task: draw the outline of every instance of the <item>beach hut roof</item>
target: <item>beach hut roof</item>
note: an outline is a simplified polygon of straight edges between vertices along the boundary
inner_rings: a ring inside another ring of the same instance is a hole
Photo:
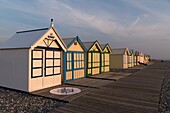
[[[128,49],[129,48],[115,48],[117,49],[112,49],[113,54],[122,54],[122,55],[126,53],[127,52],[129,56],[130,53]]]
[[[80,43],[81,47],[85,50],[84,51],[88,50],[86,48],[78,36],[70,38],[63,38],[63,40],[67,47],[68,49],[75,41],[76,40]]]
[[[65,48],[63,49],[66,49],[67,48],[63,41],[57,32],[54,27],[49,27],[51,28],[36,29],[32,30],[22,31],[16,32],[16,34],[14,35],[9,39],[5,42],[0,45],[0,49],[5,49],[20,48],[31,48],[31,46],[35,44],[41,37],[51,29],[53,29],[56,34],[61,42],[64,46]]]
[[[96,43],[98,43],[99,46],[98,47],[101,52],[102,50],[102,49],[98,41],[96,40],[97,41],[87,42],[83,42],[83,43],[87,50],[90,50],[92,46]]]
[[[103,51],[106,47],[108,47],[108,50],[111,54],[112,52],[112,51],[108,43],[106,44],[100,44],[100,45]]]

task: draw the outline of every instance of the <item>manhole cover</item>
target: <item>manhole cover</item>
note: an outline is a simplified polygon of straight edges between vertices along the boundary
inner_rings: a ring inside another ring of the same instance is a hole
[[[61,95],[70,95],[78,93],[82,92],[81,91],[79,88],[67,87],[60,87],[62,88],[57,88],[50,90],[51,95],[52,94]]]

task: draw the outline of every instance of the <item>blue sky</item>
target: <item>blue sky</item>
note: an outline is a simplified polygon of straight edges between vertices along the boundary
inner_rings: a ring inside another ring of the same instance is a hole
[[[26,30],[40,28],[49,27],[50,23],[50,19],[53,18],[55,23],[55,27],[59,33],[63,37],[69,37],[78,36],[84,41],[97,40],[101,43],[105,43],[108,42],[112,48],[128,47],[128,48],[141,51],[144,53],[149,54],[154,58],[170,59],[170,20],[170,4],[169,0],[14,0],[0,0],[0,42],[4,41],[11,37],[16,32],[22,30]]]

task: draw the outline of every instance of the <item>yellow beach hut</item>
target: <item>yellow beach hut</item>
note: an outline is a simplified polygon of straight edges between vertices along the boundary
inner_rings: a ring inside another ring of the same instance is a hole
[[[128,68],[128,61],[129,57],[128,57],[130,54],[128,48],[119,48],[115,49],[112,49],[112,53],[110,55],[110,67],[111,71],[113,69],[124,69]]]
[[[106,44],[101,44],[102,51],[101,56],[101,73],[108,72],[110,71],[110,60],[109,62],[110,58],[109,59],[111,52],[112,54],[112,51],[108,43]]]
[[[98,74],[102,73],[100,72],[101,68],[101,54],[102,50],[100,45],[98,41],[96,40],[97,41],[89,42],[83,42],[83,43],[87,50],[86,55],[86,75],[89,76]]]
[[[67,46],[67,52],[64,53],[64,82],[66,82],[77,79],[84,77],[85,77],[86,72],[85,71],[85,55],[86,49],[82,42],[81,41],[78,36],[77,37],[69,38],[64,38],[63,40]]]
[[[0,73],[1,71],[0,80],[0,86],[11,88],[28,92],[30,92],[57,85],[60,85],[62,81],[63,69],[63,52],[66,51],[66,46],[54,27],[53,23],[53,19],[51,22],[51,27],[49,28],[38,29],[32,30],[22,31],[18,32],[7,41],[0,46],[0,51],[1,55],[0,60]]]

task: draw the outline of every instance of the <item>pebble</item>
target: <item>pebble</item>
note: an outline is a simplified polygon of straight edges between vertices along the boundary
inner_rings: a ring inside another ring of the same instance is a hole
[[[33,95],[23,92],[17,91],[10,89],[8,89],[0,87],[0,113],[46,113],[54,109],[55,108],[60,106],[64,104],[64,102],[58,101],[56,100],[43,97],[41,97]]]
[[[170,113],[170,67],[168,67],[165,71],[165,75],[162,86],[161,94],[160,99],[159,108],[158,112],[161,113]]]

